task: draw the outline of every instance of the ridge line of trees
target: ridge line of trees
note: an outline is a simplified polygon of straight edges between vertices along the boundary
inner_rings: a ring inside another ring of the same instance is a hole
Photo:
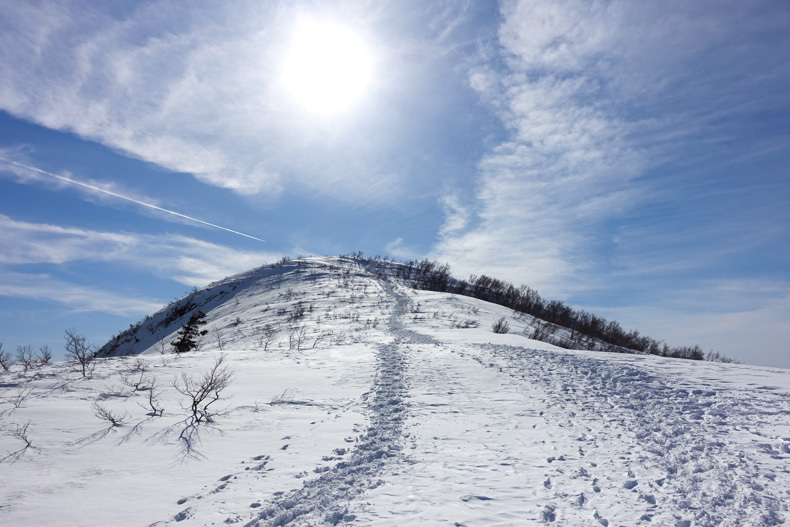
[[[617,322],[570,306],[559,300],[546,300],[535,290],[526,285],[517,287],[510,283],[485,275],[471,275],[468,280],[460,280],[451,276],[449,264],[424,259],[395,262],[395,276],[417,289],[453,293],[476,298],[506,307],[520,313],[524,313],[558,326],[566,328],[570,331],[569,340],[560,340],[554,343],[567,347],[574,345],[598,350],[625,353],[643,353],[666,357],[723,362],[734,361],[716,352],[705,353],[699,345],[670,347],[665,342],[640,334],[637,330],[627,331]],[[359,253],[351,255],[357,259],[388,262],[387,258],[365,258]]]

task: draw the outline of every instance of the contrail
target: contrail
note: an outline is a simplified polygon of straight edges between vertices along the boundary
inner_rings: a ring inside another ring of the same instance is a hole
[[[180,217],[195,222],[219,229],[248,238],[265,243],[265,240],[237,231],[205,221],[147,203],[104,189],[43,170],[6,159],[0,156],[0,161],[28,170],[32,171],[96,191],[146,207]]]

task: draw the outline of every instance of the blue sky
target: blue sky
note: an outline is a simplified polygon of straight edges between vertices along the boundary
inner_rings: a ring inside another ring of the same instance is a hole
[[[438,2],[226,2],[201,5],[178,2],[0,2],[0,341],[10,350],[23,343],[61,348],[63,330],[74,326],[97,344],[195,286],[289,255],[329,255],[353,252],[448,261],[457,277],[483,273],[535,288],[544,296],[599,313],[672,345],[698,344],[749,363],[790,367],[790,11],[790,3],[778,1],[619,2],[576,1]],[[151,205],[261,239],[265,243],[136,203]]]

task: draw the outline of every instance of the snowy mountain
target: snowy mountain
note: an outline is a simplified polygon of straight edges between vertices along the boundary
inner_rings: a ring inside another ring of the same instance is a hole
[[[667,525],[671,526],[784,525],[790,517],[790,370],[561,348],[528,338],[541,322],[476,298],[412,289],[396,278],[396,264],[349,258],[316,258],[275,264],[229,278],[193,292],[114,338],[91,363],[87,375],[64,362],[0,373],[0,509],[0,525],[467,525]],[[198,349],[175,355],[170,344],[198,312],[206,314],[194,335]],[[191,404],[203,379],[227,381],[223,389],[209,392],[195,410]],[[492,332],[492,325],[504,317],[511,329],[505,335]]]

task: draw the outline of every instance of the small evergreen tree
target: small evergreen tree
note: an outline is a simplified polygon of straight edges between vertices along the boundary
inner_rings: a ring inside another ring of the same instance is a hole
[[[176,353],[181,353],[190,351],[197,348],[201,337],[205,336],[209,332],[206,330],[201,330],[200,327],[207,324],[205,319],[206,315],[201,309],[192,314],[188,321],[182,327],[178,332],[178,338],[170,343]]]

